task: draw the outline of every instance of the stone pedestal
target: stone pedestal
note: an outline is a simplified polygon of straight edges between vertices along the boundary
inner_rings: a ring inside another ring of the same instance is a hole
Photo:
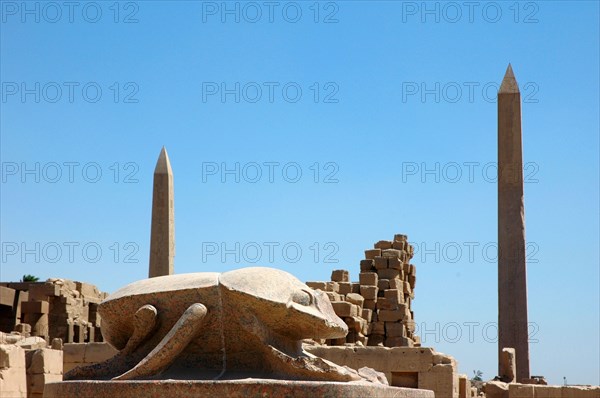
[[[331,398],[335,397],[356,398],[372,397],[377,398],[434,398],[433,391],[383,386],[379,384],[277,380],[271,379],[245,379],[241,380],[209,381],[187,380],[127,381],[69,381],[47,384],[44,393],[44,398],[76,398],[81,397],[110,398],[119,397],[123,398],[134,397],[154,398],[171,397],[175,398],[226,397],[232,398],[253,397],[316,397]]]

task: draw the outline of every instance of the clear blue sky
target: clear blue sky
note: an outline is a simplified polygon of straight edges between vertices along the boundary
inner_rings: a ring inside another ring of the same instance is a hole
[[[0,280],[18,280],[24,273],[89,281],[110,292],[127,283],[147,277],[152,174],[161,146],[167,146],[175,176],[177,253],[176,272],[222,271],[253,264],[283,268],[305,280],[327,280],[332,269],[347,268],[356,281],[363,250],[395,233],[406,233],[419,251],[413,260],[418,276],[414,311],[425,344],[456,357],[464,374],[480,368],[488,380],[496,374],[497,275],[495,253],[497,203],[494,173],[497,147],[495,91],[510,61],[522,90],[528,266],[529,319],[532,323],[531,373],[544,375],[553,383],[599,383],[599,2],[475,2],[472,9],[462,3],[373,1],[281,2],[271,9],[265,4],[190,1],[84,2],[74,4],[2,1],[1,48],[2,263]]]

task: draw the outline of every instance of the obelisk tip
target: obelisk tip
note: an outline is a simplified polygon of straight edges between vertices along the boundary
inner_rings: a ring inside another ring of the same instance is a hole
[[[154,174],[172,174],[172,171],[169,158],[166,150],[165,146],[163,146],[157,161],[155,169]]]
[[[511,64],[509,63],[504,77],[499,90],[499,94],[520,93],[519,89],[518,84],[514,75]]]

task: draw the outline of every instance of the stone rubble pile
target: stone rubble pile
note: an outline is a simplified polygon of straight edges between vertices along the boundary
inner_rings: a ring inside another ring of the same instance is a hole
[[[339,345],[350,344],[393,347],[405,346],[409,347],[420,346],[420,338],[414,334],[415,329],[414,314],[411,308],[416,280],[416,267],[409,262],[414,253],[413,246],[408,243],[406,235],[397,234],[392,241],[380,241],[374,244],[374,248],[365,250],[365,259],[360,261],[359,282],[350,282],[348,270],[333,270],[330,282],[306,282],[309,287],[325,291],[328,295],[336,314],[345,321],[349,328],[349,332],[346,338],[326,341],[326,345]]]

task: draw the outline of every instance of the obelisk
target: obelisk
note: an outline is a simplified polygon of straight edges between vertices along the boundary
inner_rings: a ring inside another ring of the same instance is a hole
[[[520,92],[510,63],[498,92],[498,335],[498,360],[504,347],[513,347],[516,352],[516,369],[517,383],[529,377],[529,359],[525,242],[525,233],[521,120],[521,105]]]
[[[173,175],[168,155],[164,146],[161,151],[154,172],[153,189],[152,214],[149,271],[149,278],[154,277],[168,275],[172,275],[174,271],[175,241],[174,220],[174,198]]]

